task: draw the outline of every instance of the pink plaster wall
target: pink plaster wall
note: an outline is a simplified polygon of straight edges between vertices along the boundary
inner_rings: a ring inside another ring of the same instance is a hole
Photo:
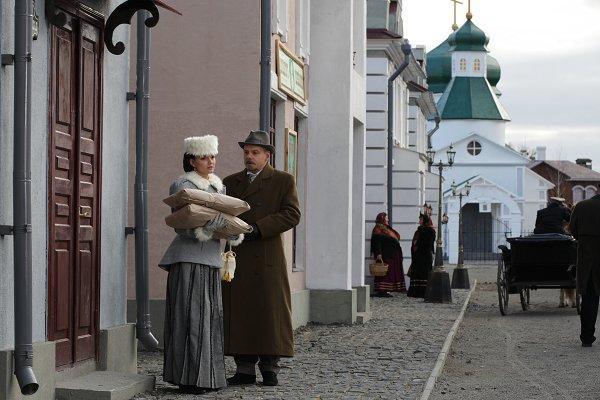
[[[151,66],[149,193],[150,241],[149,245],[150,283],[150,298],[160,299],[165,297],[166,273],[156,266],[175,233],[163,223],[170,210],[161,200],[168,195],[169,184],[182,172],[182,142],[185,137],[212,133],[220,138],[220,151],[216,172],[221,178],[243,169],[242,152],[236,142],[244,139],[250,130],[258,128],[259,97],[260,21],[259,1],[178,0],[171,3],[184,14],[180,16],[161,10],[161,19],[157,27],[152,29]],[[133,187],[135,176],[135,108],[132,102],[130,140],[130,189],[129,204],[130,226],[133,226]],[[134,259],[134,238],[129,238],[128,297],[135,298]],[[292,273],[290,264],[290,282],[293,291],[305,288],[304,273]],[[135,29],[132,29],[131,90],[135,88]],[[286,126],[293,128],[293,102],[286,103]],[[286,253],[291,260],[291,234],[286,234]],[[294,30],[292,16],[290,30]],[[295,9],[291,0],[290,11]],[[290,44],[294,43],[291,33]]]

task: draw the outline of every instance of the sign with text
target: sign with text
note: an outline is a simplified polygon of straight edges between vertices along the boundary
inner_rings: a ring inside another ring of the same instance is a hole
[[[305,105],[307,100],[306,91],[306,82],[305,65],[303,61],[297,57],[286,47],[279,41],[276,41],[277,66],[278,84],[278,89],[302,104]]]

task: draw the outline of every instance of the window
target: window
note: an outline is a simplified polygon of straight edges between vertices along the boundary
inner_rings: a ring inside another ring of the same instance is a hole
[[[479,142],[474,140],[474,141],[469,142],[468,146],[467,144],[467,149],[468,153],[472,155],[472,156],[476,156],[480,154],[482,150],[482,146]]]
[[[585,190],[585,199],[589,199],[593,197],[597,194],[597,192],[596,188],[592,186],[588,186]]]
[[[296,53],[308,63],[308,60],[310,53],[310,0],[296,0]]]
[[[579,186],[575,186],[572,190],[573,194],[573,202],[574,204],[580,201],[584,200],[585,193],[583,187]]]
[[[460,71],[466,71],[467,66],[466,65],[466,60],[465,58],[461,58],[459,62],[459,67]]]
[[[481,63],[480,59],[475,59],[474,62],[473,70],[476,72],[479,72],[481,69]]]

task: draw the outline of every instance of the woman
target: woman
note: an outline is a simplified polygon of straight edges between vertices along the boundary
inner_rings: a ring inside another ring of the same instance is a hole
[[[373,255],[377,260],[381,260],[389,265],[387,275],[382,277],[374,277],[375,282],[374,287],[376,297],[393,297],[388,291],[401,292],[406,292],[404,275],[402,261],[403,263],[403,256],[399,241],[401,236],[391,227],[386,213],[379,213],[376,219],[376,224],[372,232],[371,241],[371,251]]]
[[[436,232],[432,225],[430,216],[422,213],[419,218],[419,226],[413,237],[411,249],[412,260],[408,275],[410,278],[410,285],[407,295],[410,297],[424,298],[428,280],[429,274],[432,269],[434,246],[436,236]]]
[[[226,225],[225,219],[220,214],[203,227],[192,229],[175,229],[177,234],[159,263],[160,267],[168,271],[165,319],[163,380],[178,386],[183,393],[201,394],[207,391],[216,390],[226,386],[223,332],[223,310],[221,294],[220,268],[222,263],[220,240],[212,238],[214,232]],[[224,193],[225,189],[221,181],[214,173],[218,148],[218,137],[210,135],[186,138],[184,142],[185,153],[183,159],[183,168],[185,173],[172,183],[169,191],[171,195],[185,188],[198,189],[212,193]],[[243,235],[229,238],[229,242],[233,247],[243,241]]]

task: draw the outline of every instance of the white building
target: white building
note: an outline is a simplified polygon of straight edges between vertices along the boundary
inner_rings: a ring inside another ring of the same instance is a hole
[[[410,264],[410,246],[413,234],[417,227],[419,215],[425,202],[437,210],[437,198],[438,176],[429,172],[426,156],[427,142],[427,120],[435,118],[438,114],[433,94],[428,90],[425,71],[425,51],[423,47],[415,47],[410,55],[408,67],[393,83],[394,96],[393,129],[394,138],[393,161],[393,205],[392,222],[395,229],[400,233],[406,270]],[[366,233],[366,256],[370,257],[370,236],[377,214],[387,211],[387,190],[388,78],[405,60],[400,46],[406,41],[402,37],[401,1],[389,0],[369,0],[367,26],[367,132],[366,155],[367,160],[365,229]]]
[[[429,53],[427,69],[432,88],[436,93],[437,103],[442,121],[440,128],[433,137],[432,143],[436,153],[435,160],[446,161],[446,152],[450,145],[454,146],[456,156],[454,165],[444,172],[444,204],[450,221],[445,228],[445,251],[451,263],[456,263],[458,250],[459,200],[451,195],[450,186],[455,181],[459,187],[470,183],[472,187],[470,196],[463,200],[464,236],[465,258],[475,260],[494,259],[498,251],[497,246],[504,243],[505,236],[516,236],[532,231],[536,212],[546,204],[546,191],[553,185],[527,168],[529,159],[506,145],[505,129],[510,120],[499,99],[501,94],[496,86],[500,78],[500,68],[498,62],[489,55],[486,47],[490,38],[469,19],[465,24],[440,45]]]

